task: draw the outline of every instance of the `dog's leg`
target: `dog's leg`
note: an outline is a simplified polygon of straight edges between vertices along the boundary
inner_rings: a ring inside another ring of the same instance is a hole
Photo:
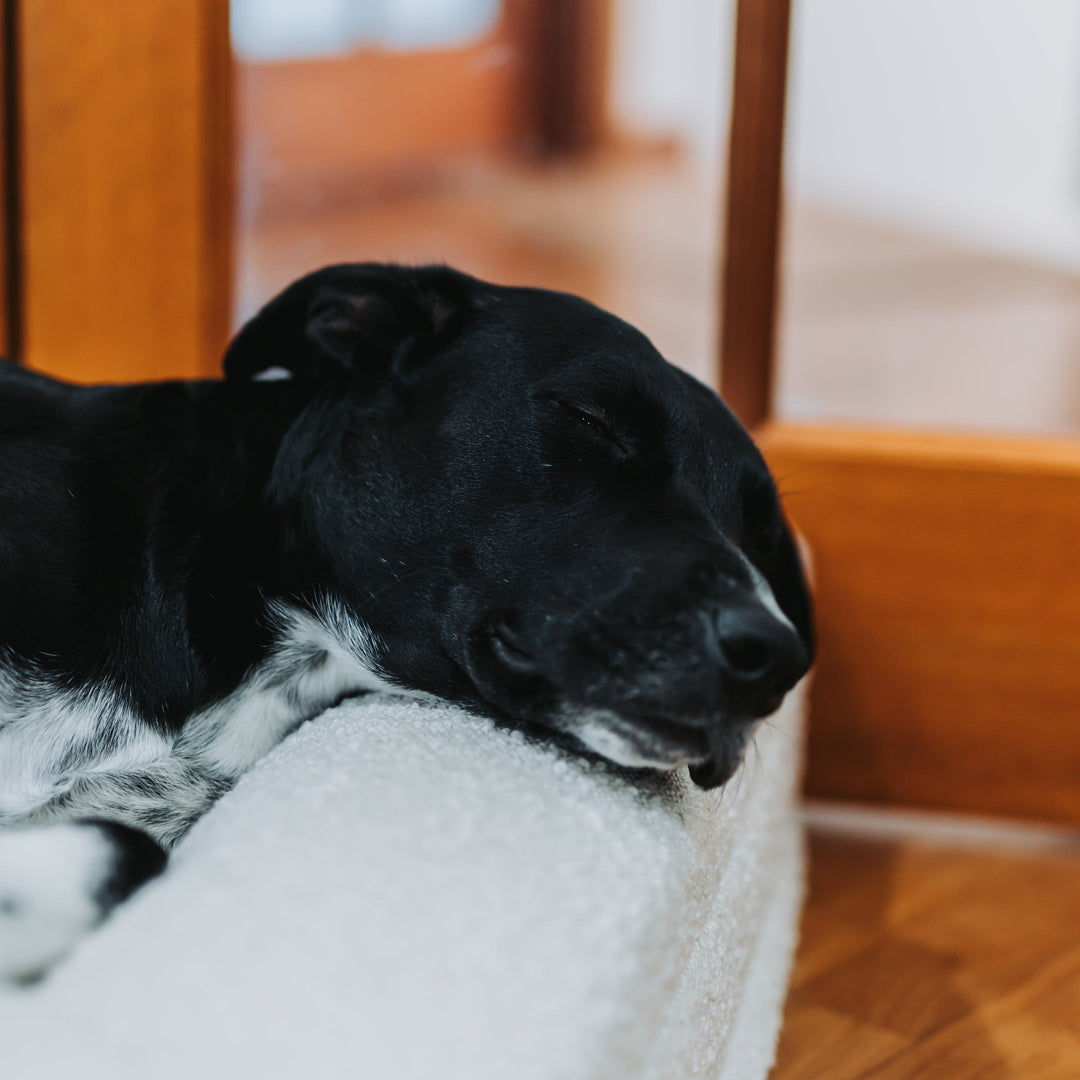
[[[75,941],[141,884],[164,868],[166,852],[229,785],[175,755],[131,770],[89,774],[80,777],[64,793],[23,817],[10,829],[0,828],[0,982],[37,978],[70,949]]]
[[[36,979],[68,951],[76,941],[143,883],[160,872],[167,861],[163,848],[143,832],[111,822],[84,821],[61,824],[0,829],[0,981],[23,982]]]
[[[91,772],[79,777],[65,792],[21,818],[18,824],[34,825],[95,819],[120,822],[147,834],[167,849],[172,847],[231,784],[230,780],[216,777],[177,754],[138,767],[112,772]]]

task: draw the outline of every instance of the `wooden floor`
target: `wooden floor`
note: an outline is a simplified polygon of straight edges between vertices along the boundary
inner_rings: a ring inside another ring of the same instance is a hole
[[[977,845],[863,837],[812,830],[810,890],[774,1080],[1076,1080],[1080,1075],[1080,840],[1053,850],[981,842]]]

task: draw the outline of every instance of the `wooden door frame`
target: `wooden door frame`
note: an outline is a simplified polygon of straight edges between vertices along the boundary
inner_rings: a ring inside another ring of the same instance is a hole
[[[1080,440],[977,436],[851,426],[801,425],[775,419],[773,412],[783,122],[790,0],[738,0],[718,380],[734,409],[752,429],[779,481],[788,512],[810,542],[816,567],[820,653],[814,691],[806,784],[810,795],[1080,823],[1080,583],[1074,554],[1080,534]]]
[[[591,150],[608,134],[607,85],[609,75],[611,27],[613,23],[612,0],[504,0],[506,16],[514,29],[525,73],[524,98],[532,152],[540,156],[556,157]]]
[[[737,4],[734,52],[734,80],[728,145],[720,306],[720,348],[717,383],[727,403],[751,430],[769,418],[772,406],[782,203],[783,148],[789,42],[790,0],[742,0]]]

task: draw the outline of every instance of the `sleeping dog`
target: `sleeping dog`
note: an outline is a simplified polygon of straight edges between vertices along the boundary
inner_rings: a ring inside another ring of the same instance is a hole
[[[580,299],[550,291],[492,286],[444,267],[361,265],[327,267],[292,284],[241,330],[225,355],[225,380],[81,388],[0,363],[0,825],[21,827],[0,832],[0,977],[41,973],[85,929],[164,864],[165,853],[220,794],[298,724],[346,696],[382,688],[443,699],[628,767],[669,771],[688,764],[695,782],[710,788],[732,776],[756,720],[771,713],[808,667],[813,649],[810,603],[796,550],[765,463],[744,430],[714,393],[665,361],[638,330]]]

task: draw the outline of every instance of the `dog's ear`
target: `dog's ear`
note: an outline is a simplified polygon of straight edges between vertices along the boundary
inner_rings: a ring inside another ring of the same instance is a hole
[[[452,334],[470,298],[472,279],[440,265],[414,268],[377,264],[349,264],[329,267],[298,280],[265,305],[237,334],[225,354],[224,369],[228,379],[312,378],[346,373],[372,382],[405,371],[412,360],[430,346]]]

